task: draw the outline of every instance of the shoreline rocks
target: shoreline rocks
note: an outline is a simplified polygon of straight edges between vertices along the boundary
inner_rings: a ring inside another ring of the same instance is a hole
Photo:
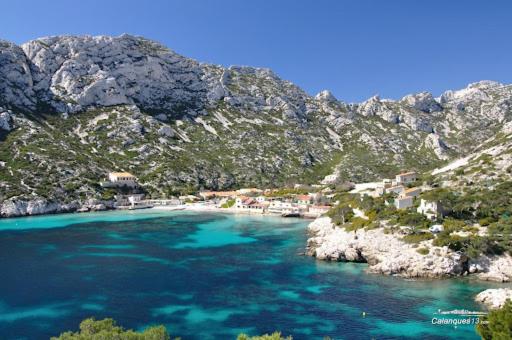
[[[93,211],[100,211],[114,208],[114,202],[110,201],[101,201],[92,199],[84,202],[73,201],[69,203],[63,203],[56,201],[52,201],[42,198],[37,198],[32,200],[20,199],[12,199],[0,202],[0,218],[4,218],[28,216],[62,213]]]
[[[475,297],[475,301],[476,301],[485,305],[491,309],[495,309],[502,308],[505,304],[507,300],[512,300],[512,289],[508,288],[502,288],[500,289],[488,289],[480,293]]]
[[[417,245],[403,242],[398,234],[385,233],[383,228],[368,230],[347,231],[334,225],[329,217],[319,217],[308,226],[308,231],[313,235],[308,239],[306,254],[315,257],[320,260],[356,262],[363,262],[368,263],[368,272],[412,278],[442,278],[473,274],[482,280],[506,282],[512,278],[512,257],[508,256],[491,257],[483,256],[475,260],[471,260],[461,254],[444,247],[434,247],[431,241],[424,241]],[[424,255],[417,251],[421,248],[428,249],[428,254]]]

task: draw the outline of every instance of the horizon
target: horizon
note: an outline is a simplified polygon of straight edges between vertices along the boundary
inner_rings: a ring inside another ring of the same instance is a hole
[[[4,5],[5,18],[3,34],[0,38],[19,44],[45,36],[64,35],[99,35],[118,36],[123,32],[157,41],[181,55],[206,63],[225,66],[236,65],[269,68],[283,79],[289,80],[313,96],[323,90],[329,90],[337,98],[345,102],[361,102],[375,95],[386,98],[397,100],[408,94],[426,91],[437,97],[447,90],[461,89],[472,83],[488,80],[511,84],[510,59],[512,47],[505,43],[512,32],[512,28],[507,15],[512,9],[512,3],[500,0],[491,4],[468,0],[463,6],[436,0],[427,4],[402,1],[384,3],[370,0],[334,2],[328,0],[296,2],[288,0],[273,4],[266,1],[243,3],[232,0],[216,2],[186,1],[155,1],[142,7],[134,0],[101,2],[97,0],[73,3],[73,7],[63,0],[58,0],[48,4],[32,1],[22,3],[8,3]]]

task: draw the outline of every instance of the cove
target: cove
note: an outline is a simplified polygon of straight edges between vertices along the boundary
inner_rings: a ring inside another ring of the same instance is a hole
[[[67,330],[75,330],[82,319],[92,316],[97,318],[112,317],[127,328],[141,329],[154,324],[165,324],[172,335],[188,339],[235,339],[239,332],[258,334],[278,330],[297,339],[320,339],[326,335],[334,339],[389,339],[404,338],[455,339],[479,339],[472,326],[433,325],[431,321],[437,311],[459,309],[482,310],[472,299],[481,290],[502,285],[465,279],[412,281],[398,278],[366,274],[364,264],[322,262],[302,255],[307,238],[306,229],[308,221],[299,219],[197,212],[147,211],[56,215],[0,220],[0,269],[3,274],[0,283],[0,339],[46,339]]]

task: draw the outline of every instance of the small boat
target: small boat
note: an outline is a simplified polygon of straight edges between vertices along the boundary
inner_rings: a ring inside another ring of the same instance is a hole
[[[286,212],[281,214],[282,217],[300,217],[300,213],[298,212]]]
[[[153,205],[149,205],[150,204],[146,205],[137,205],[131,206],[127,209],[132,210],[144,209],[153,208]]]

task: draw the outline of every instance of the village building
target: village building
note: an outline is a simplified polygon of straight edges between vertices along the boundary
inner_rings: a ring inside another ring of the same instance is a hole
[[[432,220],[436,220],[444,215],[444,211],[442,206],[440,202],[436,201],[429,201],[422,199],[421,199],[419,207],[417,208],[417,212],[424,215],[429,219]]]
[[[297,196],[296,197],[297,203],[300,205],[307,205],[312,203],[313,199],[314,198],[310,195],[299,195]]]
[[[254,199],[259,203],[262,203],[267,201],[267,197],[262,195],[258,196]]]
[[[393,181],[390,179],[383,179],[382,182],[383,188],[388,188],[393,186]]]
[[[399,209],[405,209],[413,206],[413,197],[405,196],[407,197],[397,197],[394,202],[396,208]]]
[[[289,210],[293,208],[295,206],[290,202],[276,201],[272,201],[274,202],[271,202],[268,208],[268,213],[282,214],[284,210]]]
[[[391,193],[395,194],[400,195],[405,191],[405,187],[401,185],[397,185],[399,186],[395,186],[387,188],[385,190],[386,193]]]
[[[108,176],[108,179],[110,183],[115,185],[118,186],[123,186],[134,187],[137,185],[136,181],[136,177],[130,173],[126,172],[110,172]]]
[[[417,177],[417,173],[415,172],[405,172],[397,175],[396,176],[395,180],[397,184],[407,184],[416,181]]]
[[[416,187],[414,188],[405,189],[402,193],[402,197],[417,197],[420,195],[421,191],[421,189]]]
[[[374,198],[382,196],[385,192],[385,188],[383,187],[378,187],[371,191],[369,195]]]

